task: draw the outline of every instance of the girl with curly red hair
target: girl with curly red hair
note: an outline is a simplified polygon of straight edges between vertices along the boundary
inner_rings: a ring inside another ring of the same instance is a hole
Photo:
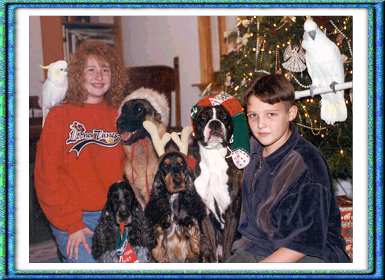
[[[126,79],[126,73],[122,62],[113,48],[104,43],[96,41],[85,41],[79,47],[71,58],[68,69],[68,89],[64,101],[50,110],[47,116],[37,148],[35,171],[35,184],[38,200],[49,222],[64,262],[94,262],[91,253],[92,236],[105,202],[108,189],[112,183],[122,179],[124,153],[119,143],[120,137],[116,130],[115,122],[117,114],[117,107],[123,98]]]

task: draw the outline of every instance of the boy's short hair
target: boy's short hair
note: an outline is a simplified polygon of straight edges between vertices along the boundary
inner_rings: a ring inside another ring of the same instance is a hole
[[[273,104],[283,101],[287,101],[290,106],[294,105],[295,101],[295,95],[293,86],[283,75],[279,74],[274,74],[270,75],[266,75],[256,80],[254,84],[246,94],[244,100],[246,105],[250,96],[255,96],[259,98],[263,102]]]

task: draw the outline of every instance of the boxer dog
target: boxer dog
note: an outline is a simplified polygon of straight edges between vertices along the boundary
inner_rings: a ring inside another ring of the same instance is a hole
[[[195,150],[194,156],[198,161],[198,165],[195,170],[195,179],[194,184],[198,193],[201,197],[206,206],[208,215],[201,225],[204,238],[204,242],[202,242],[202,253],[206,253],[205,260],[209,262],[223,262],[226,258],[230,256],[231,247],[236,235],[241,206],[241,185],[242,171],[236,168],[231,158],[227,157],[228,153],[228,148],[233,131],[233,124],[230,115],[223,106],[219,105],[202,107],[193,118],[193,123],[195,138],[194,142]]]

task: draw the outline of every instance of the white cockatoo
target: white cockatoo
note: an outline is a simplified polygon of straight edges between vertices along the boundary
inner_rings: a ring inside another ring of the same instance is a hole
[[[311,95],[315,87],[321,87],[330,86],[334,92],[332,93],[321,94],[321,110],[320,114],[322,119],[328,124],[333,124],[337,122],[345,121],[347,117],[347,110],[343,91],[335,91],[335,85],[344,82],[344,74],[343,59],[339,49],[318,27],[311,17],[308,16],[304,24],[304,31],[302,45],[303,49],[305,49],[305,56],[307,69],[312,80]]]
[[[46,117],[50,109],[57,104],[61,102],[64,98],[68,87],[67,74],[67,62],[63,60],[59,60],[52,63],[47,66],[40,66],[44,69],[48,69],[47,79],[45,81],[42,89],[41,104],[43,116],[43,126]]]

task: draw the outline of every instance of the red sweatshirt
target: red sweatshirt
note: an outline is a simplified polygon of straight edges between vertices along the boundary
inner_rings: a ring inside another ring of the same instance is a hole
[[[119,143],[120,137],[116,131],[116,110],[103,102],[98,104],[85,104],[81,106],[70,104],[63,104],[52,108],[47,117],[37,147],[35,170],[35,185],[38,199],[43,210],[51,224],[63,231],[73,233],[85,227],[82,220],[82,211],[98,211],[102,209],[106,201],[107,192],[111,184],[122,179],[123,171],[124,151]]]

